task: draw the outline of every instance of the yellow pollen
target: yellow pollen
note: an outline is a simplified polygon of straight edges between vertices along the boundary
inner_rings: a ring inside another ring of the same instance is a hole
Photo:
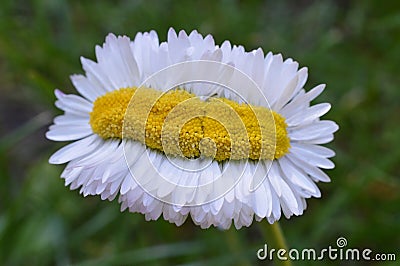
[[[94,133],[105,139],[114,138],[138,141],[153,149],[161,151],[168,155],[181,156],[188,158],[211,157],[218,161],[247,159],[258,160],[270,160],[277,159],[287,154],[290,147],[290,140],[287,133],[285,120],[282,116],[268,108],[246,104],[241,104],[225,98],[210,98],[203,100],[193,94],[181,89],[172,90],[165,92],[148,88],[126,88],[110,92],[96,99],[90,117],[90,124]]]

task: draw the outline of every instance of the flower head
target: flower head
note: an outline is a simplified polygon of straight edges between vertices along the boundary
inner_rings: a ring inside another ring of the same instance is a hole
[[[325,86],[320,85],[307,92],[303,88],[307,78],[307,68],[298,69],[298,63],[290,59],[284,61],[281,55],[264,54],[261,48],[247,53],[242,46],[232,46],[227,40],[219,47],[210,35],[204,37],[195,31],[188,35],[182,30],[178,35],[170,28],[167,42],[160,43],[156,32],[138,33],[133,41],[126,37],[108,35],[103,46],[96,46],[97,62],[81,58],[85,75],[72,75],[72,82],[81,95],[67,95],[56,89],[56,106],[66,113],[55,118],[46,136],[53,141],[74,141],[51,156],[50,163],[57,164],[68,163],[61,176],[72,189],[80,188],[82,195],[100,195],[102,199],[113,200],[117,195],[123,209],[144,214],[147,220],[156,220],[162,215],[164,219],[179,225],[190,215],[194,223],[206,228],[212,225],[228,229],[233,221],[236,227],[249,226],[253,220],[267,219],[271,223],[279,219],[282,212],[286,217],[302,214],[306,207],[305,198],[321,196],[316,181],[329,182],[329,178],[320,168],[329,169],[335,166],[328,158],[334,156],[334,151],[319,145],[330,142],[338,126],[333,122],[319,118],[331,109],[328,103],[310,106],[310,102],[322,92]]]

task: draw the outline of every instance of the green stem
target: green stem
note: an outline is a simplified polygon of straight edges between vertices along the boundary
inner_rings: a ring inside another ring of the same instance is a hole
[[[265,239],[269,240],[273,243],[271,243],[272,248],[275,248],[276,251],[280,249],[284,249],[286,252],[284,256],[288,258],[288,252],[289,252],[284,235],[280,226],[278,222],[275,222],[275,223],[271,225],[266,223],[262,225],[260,222],[260,227],[264,235]],[[292,266],[292,263],[289,259],[285,260],[279,260],[276,256],[276,252],[275,252],[273,257],[275,265],[290,266]]]
[[[244,255],[243,250],[240,239],[239,238],[239,231],[234,229],[235,228],[231,228],[225,232],[226,240],[228,246],[233,255],[235,256],[238,261],[239,265],[248,266],[252,265],[251,264]]]

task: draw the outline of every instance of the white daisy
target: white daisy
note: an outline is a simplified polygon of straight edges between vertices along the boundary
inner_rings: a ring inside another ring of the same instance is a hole
[[[53,154],[49,161],[53,164],[68,163],[61,176],[72,190],[79,188],[83,195],[100,195],[102,199],[112,200],[118,195],[122,210],[143,213],[147,220],[156,220],[162,215],[164,219],[181,226],[189,214],[194,223],[204,228],[214,225],[226,229],[234,222],[235,227],[249,226],[254,218],[259,221],[265,218],[271,223],[280,219],[282,211],[287,218],[293,215],[301,215],[306,207],[306,198],[322,196],[315,182],[330,182],[329,178],[321,169],[330,169],[335,166],[328,158],[335,156],[334,151],[319,145],[330,142],[338,126],[332,121],[319,119],[330,110],[330,104],[324,103],[310,106],[310,102],[324,90],[325,85],[320,85],[307,92],[303,88],[307,78],[307,68],[298,69],[298,63],[290,59],[283,60],[282,56],[269,53],[265,56],[261,48],[247,53],[242,46],[232,46],[228,40],[220,46],[216,45],[211,35],[204,37],[195,31],[188,35],[182,30],[178,35],[170,28],[167,42],[160,43],[156,32],[138,33],[133,42],[127,37],[108,35],[102,47],[96,46],[96,62],[81,57],[85,75],[72,75],[72,82],[81,96],[65,94],[56,89],[56,106],[65,113],[57,117],[45,136],[52,141],[75,141]]]

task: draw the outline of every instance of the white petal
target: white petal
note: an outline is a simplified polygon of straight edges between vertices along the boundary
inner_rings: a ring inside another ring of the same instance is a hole
[[[92,134],[93,134],[91,127],[89,125],[85,126],[81,125],[72,126],[58,125],[54,125],[50,127],[48,132],[46,132],[46,137],[51,140],[58,141],[67,141],[80,139],[88,136]]]
[[[120,192],[122,195],[127,193],[127,192],[135,187],[136,187],[136,183],[133,178],[129,173],[124,179],[121,186]]]
[[[312,193],[317,193],[317,189],[314,183],[304,174],[289,161],[284,157],[283,157],[279,159],[279,165],[282,172],[291,183]]]
[[[75,115],[70,113],[66,113],[66,114],[55,117],[54,122],[55,125],[66,125],[73,126],[84,125],[88,125],[89,121],[88,117],[84,116]]]
[[[74,159],[88,154],[98,147],[101,142],[96,140],[98,137],[95,135],[93,135],[78,141],[72,143],[62,148],[55,153],[50,157],[49,162],[52,164],[61,164],[65,163]]]
[[[282,179],[283,174],[280,169],[280,168],[276,162],[274,162],[271,168],[271,172],[275,178],[275,182],[279,184],[273,186],[275,187],[279,187],[279,193],[275,190],[278,197],[283,199],[283,200],[288,207],[292,212],[296,214],[300,212],[298,212],[298,207],[299,207],[296,200],[294,192],[292,190],[284,180],[283,177]],[[272,184],[272,180],[270,178],[271,182]]]
[[[110,80],[114,85],[115,90],[116,89],[135,86],[139,86],[139,72],[136,60],[135,59],[131,50],[130,42],[129,38],[125,36],[121,36],[117,37],[114,35],[110,34],[106,37],[106,41],[104,45],[102,50],[98,49],[99,51],[97,58],[103,69],[107,73],[112,77]]]
[[[294,147],[308,151],[316,154],[322,157],[329,158],[335,156],[335,152],[332,150],[323,146],[312,144],[302,143],[298,143],[298,142],[296,143],[291,143],[291,146]]]
[[[330,177],[321,170],[315,166],[308,163],[304,161],[299,157],[295,154],[290,153],[286,155],[289,160],[291,161],[300,168],[301,168],[309,175],[314,179],[318,181],[326,182],[330,182]]]
[[[329,103],[323,103],[321,104],[315,105],[301,112],[299,112],[290,117],[288,117],[286,121],[287,125],[293,127],[293,126],[297,126],[301,124],[306,124],[311,122],[316,119],[325,114],[330,110],[331,106]]]
[[[89,116],[89,114],[92,110],[93,105],[82,97],[75,95],[67,95],[63,93],[59,90],[55,90],[55,94],[58,99],[55,104],[59,109],[78,115]]]
[[[294,127],[292,127],[288,128],[289,133],[289,137],[291,141],[295,140],[299,141],[316,139],[333,133],[337,131],[338,130],[338,126],[335,122],[327,120],[323,120],[325,121],[318,121],[311,124],[308,124],[304,126]]]
[[[330,142],[334,139],[334,135],[332,134],[326,134],[326,135],[310,139],[300,141],[302,142],[300,143],[317,144],[325,144]]]
[[[329,169],[335,168],[333,162],[328,159],[324,157],[319,156],[319,155],[309,151],[295,147],[292,146],[289,152],[292,153],[296,154],[301,157],[305,161],[312,165],[314,165],[320,168]]]
[[[172,63],[177,63],[182,61],[184,57],[186,49],[190,47],[190,42],[188,38],[188,37],[184,31],[179,32],[179,37],[177,36],[175,31],[171,28],[168,32],[168,48],[170,56],[170,61],[171,59]]]
[[[101,88],[102,91],[110,91],[114,88],[113,87],[106,72],[105,74],[98,64],[91,60],[81,57],[81,62],[82,66],[86,73],[86,76],[91,83],[97,88]]]
[[[282,94],[277,101],[271,108],[279,113],[282,107],[283,106],[288,103],[292,96],[293,95],[298,83],[298,75],[297,75],[292,78],[292,79],[286,86],[283,91]]]
[[[70,78],[73,84],[79,93],[87,99],[93,102],[97,99],[96,98],[100,96],[106,92],[102,87],[97,87],[90,82],[85,76],[81,75],[72,75]]]
[[[290,117],[292,116],[303,109],[309,106],[309,103],[319,95],[325,88],[325,84],[322,84],[315,87],[306,93],[304,93],[304,90],[300,90],[298,94],[296,94],[292,100],[280,110],[280,114],[284,115],[286,117]]]
[[[260,217],[266,217],[268,212],[268,207],[269,201],[267,197],[267,194],[264,183],[263,185],[259,186],[259,188],[255,191],[252,193],[254,202],[253,205],[254,210],[255,214],[259,216]]]

